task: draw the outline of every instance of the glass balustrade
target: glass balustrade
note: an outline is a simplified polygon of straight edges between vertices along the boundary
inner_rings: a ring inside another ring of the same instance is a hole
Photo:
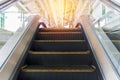
[[[104,48],[107,53],[107,54],[109,57],[112,63],[116,69],[116,70],[120,75],[120,14],[115,11],[111,9],[109,9],[107,13],[106,11],[106,14],[101,17],[100,19],[95,22],[94,23],[94,28],[98,38]],[[107,10],[109,8],[105,6]]]
[[[120,0],[110,0],[113,2],[119,5],[120,5]]]
[[[0,69],[2,66],[11,54],[12,49],[17,45],[15,43],[17,42],[24,32],[22,31],[25,31],[26,28],[27,30],[26,25],[28,25],[29,19],[28,21],[28,16],[31,15],[26,12],[16,3],[16,5],[14,5],[5,10],[0,12]]]
[[[23,23],[27,17],[29,15],[17,7],[15,6],[11,6],[11,7],[1,12],[0,13],[0,49],[4,46],[7,41],[15,34],[18,30],[19,29],[23,28],[25,25],[23,25]]]

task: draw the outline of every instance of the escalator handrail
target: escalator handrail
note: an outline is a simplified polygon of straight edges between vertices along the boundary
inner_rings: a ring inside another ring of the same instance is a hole
[[[97,67],[99,67],[102,74],[103,79],[106,80],[119,80],[119,76],[115,70],[114,67],[106,54],[106,52],[103,47],[98,38],[96,37],[98,36],[100,36],[96,34],[93,28],[93,26],[88,16],[81,16],[81,24],[82,22],[84,32],[86,36],[91,47],[93,52],[94,52],[94,56],[96,60],[98,65],[100,65]]]
[[[23,27],[23,29],[20,28],[17,33],[13,35],[13,37],[9,40],[7,42],[4,46],[0,51],[0,53],[7,54],[11,54],[9,55],[8,55],[7,60],[5,57],[5,61],[1,67],[0,72],[0,80],[13,80],[13,78],[16,73],[16,71],[17,71],[21,61],[22,61],[27,49],[29,48],[29,45],[34,35],[36,30],[37,30],[39,22],[40,17],[36,15],[34,15],[30,17],[28,21],[29,21],[27,25],[25,26],[27,27]],[[3,57],[0,59],[3,59],[4,56],[0,56]],[[20,31],[21,30],[23,31]],[[14,39],[15,38],[17,39]]]

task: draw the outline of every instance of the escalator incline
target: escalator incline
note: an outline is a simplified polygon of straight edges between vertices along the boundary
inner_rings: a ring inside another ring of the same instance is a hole
[[[43,28],[39,29],[37,34],[36,34],[35,38],[32,42],[32,45],[27,53],[28,54],[26,60],[26,61],[21,70],[18,76],[18,80],[99,80],[98,77],[96,69],[96,66],[92,64],[91,55],[92,54],[89,48],[88,49],[88,44],[85,38],[84,34],[82,30],[77,28],[69,29],[52,29]]]

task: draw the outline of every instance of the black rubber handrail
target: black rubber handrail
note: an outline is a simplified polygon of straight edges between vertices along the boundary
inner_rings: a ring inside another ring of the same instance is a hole
[[[47,28],[46,24],[44,22],[40,22],[39,25],[40,26],[41,25],[45,28]]]

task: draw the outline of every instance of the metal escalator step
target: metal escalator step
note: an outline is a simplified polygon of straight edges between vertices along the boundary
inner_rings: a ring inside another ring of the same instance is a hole
[[[84,66],[78,65],[69,66],[65,65],[67,66],[27,66],[23,67],[20,75],[19,76],[19,80],[99,80],[96,73],[96,67],[94,66],[82,65]]]
[[[74,54],[72,55],[79,54],[90,54],[90,51],[78,52],[65,52],[67,51],[63,52],[43,52],[37,51],[39,52],[35,51],[30,51],[27,53],[32,54],[57,54],[55,55],[60,54]]]
[[[34,40],[34,43],[32,45],[31,50],[36,51],[72,51],[70,52],[75,51],[84,51],[88,50],[87,44],[85,40]]]
[[[50,31],[55,32],[66,32],[77,31],[81,31],[81,29],[75,28],[42,28],[38,30],[40,31],[38,32],[52,32]]]
[[[85,42],[85,40],[34,40],[34,42]]]
[[[120,34],[120,32],[104,32],[107,34]]]
[[[120,40],[110,40],[113,42],[120,42]]]
[[[120,40],[116,40],[110,39],[112,40],[104,40],[105,42],[110,41],[114,43],[116,42],[120,42]]]
[[[82,34],[82,32],[39,32],[39,34]]]
[[[64,66],[56,66],[50,65],[52,66],[23,66],[22,69],[23,72],[94,72],[96,68],[96,67],[92,65],[93,66],[84,65],[80,65],[66,66],[68,65]]]
[[[44,51],[40,52],[38,52],[30,51],[28,52],[29,54],[27,58],[26,63],[30,65],[48,65],[48,64],[52,65],[56,64],[57,65],[63,65],[61,64],[66,65],[73,65],[71,64],[79,65],[77,64],[82,65],[88,65],[89,64],[91,60],[90,55],[90,51],[80,52],[75,52],[77,51],[73,52],[61,52],[63,51],[59,52],[45,52],[47,51],[43,52]]]
[[[39,40],[84,40],[84,34],[83,36],[82,32],[38,32],[40,33],[36,35],[36,39]]]

